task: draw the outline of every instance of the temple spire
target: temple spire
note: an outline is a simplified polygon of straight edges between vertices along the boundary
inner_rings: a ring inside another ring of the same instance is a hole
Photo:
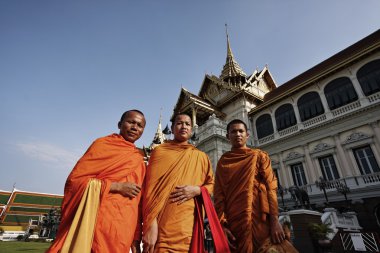
[[[245,83],[246,77],[247,76],[241,68],[234,58],[234,56],[231,49],[228,31],[227,24],[225,24],[226,29],[227,45],[227,53],[226,62],[223,68],[222,72],[220,76],[220,79],[233,84],[240,84]]]
[[[229,37],[228,32],[228,28],[226,23],[225,26],[226,31],[227,43],[227,59],[230,58],[230,59],[234,59],[234,58],[230,45]]]
[[[155,148],[157,146],[165,142],[165,137],[163,133],[161,124],[162,118],[162,108],[161,108],[159,121],[158,124],[156,132],[152,142],[150,146],[150,148],[151,150]]]

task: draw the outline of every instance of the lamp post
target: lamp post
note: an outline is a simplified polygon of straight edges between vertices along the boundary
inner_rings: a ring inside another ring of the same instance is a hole
[[[190,139],[191,143],[195,146],[197,141],[199,140],[199,137],[197,136],[195,130],[194,132]]]
[[[281,184],[278,184],[278,190],[277,188],[278,193],[281,197],[283,209],[285,210],[284,198],[283,197],[287,190],[286,188],[283,188]]]
[[[350,192],[350,188],[345,184],[347,183],[338,182],[338,184],[336,186],[336,190],[340,193],[344,195],[347,207],[348,209],[349,207],[349,203],[347,198],[347,194]]]
[[[317,179],[315,182],[316,186],[320,188],[319,189],[323,191],[326,202],[325,203],[326,207],[329,203],[328,196],[327,197],[326,189],[328,181],[326,180],[321,176],[318,181]]]
[[[169,140],[171,135],[171,131],[169,127],[168,128],[168,123],[165,128],[162,132],[165,136],[165,139],[168,140]]]

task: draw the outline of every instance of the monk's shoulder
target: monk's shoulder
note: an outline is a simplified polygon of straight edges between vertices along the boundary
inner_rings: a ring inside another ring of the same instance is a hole
[[[223,153],[219,160],[220,161],[225,159],[230,156],[231,156],[232,152],[230,151],[226,151],[228,152]]]
[[[209,159],[206,153],[202,151],[195,147],[194,146],[193,152],[194,152],[199,156],[206,159]]]
[[[87,151],[90,151],[95,150],[103,146],[107,143],[108,138],[107,137],[109,136],[106,136],[102,137],[95,139],[89,147]]]
[[[111,141],[112,138],[110,137],[113,135],[110,135],[106,136],[100,137],[94,140],[93,143],[94,144],[103,144],[108,142]]]
[[[259,149],[251,149],[253,154],[254,154],[258,157],[260,161],[265,161],[269,159],[270,159],[269,156],[269,155],[266,151]]]

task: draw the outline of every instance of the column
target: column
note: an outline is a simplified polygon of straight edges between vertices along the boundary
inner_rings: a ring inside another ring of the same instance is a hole
[[[378,143],[376,144],[380,145],[380,128],[377,122],[374,122],[370,123],[371,128],[372,128],[375,135],[376,142],[374,143]]]
[[[325,114],[327,118],[327,119],[331,119],[332,117],[332,115],[329,107],[328,104],[327,100],[323,91],[322,89],[319,93],[320,98],[323,106],[325,110]]]
[[[197,111],[194,105],[192,108],[192,119],[193,127],[197,125],[196,118],[196,111]]]
[[[315,169],[311,160],[309,149],[307,144],[306,144],[302,147],[304,148],[305,160],[306,164],[308,168],[308,176],[309,174],[308,182],[309,184],[313,182],[317,179],[317,177],[315,173]]]
[[[354,88],[358,95],[359,100],[360,100],[366,97],[363,92],[360,84],[359,81],[358,81],[356,76],[351,76],[349,77],[353,84]]]
[[[352,176],[355,175],[354,170],[349,164],[348,161],[350,158],[346,156],[346,152],[343,149],[340,142],[339,137],[338,135],[334,135],[334,142],[337,149],[337,158],[339,159],[339,163],[343,166],[342,171],[342,177]]]
[[[303,128],[302,122],[301,122],[299,110],[297,105],[295,104],[293,104],[293,107],[297,123],[298,127],[299,126],[298,130]]]
[[[373,145],[377,148],[373,150],[374,154],[378,154],[377,158],[379,159],[380,155],[380,128],[377,122],[373,122],[369,124],[373,130],[374,134],[374,143],[371,145]]]
[[[271,116],[273,126],[274,130],[274,133],[275,137],[279,137],[278,134],[276,121],[275,117],[275,113],[274,112],[270,114]]]
[[[280,170],[282,174],[282,178],[284,179],[284,183],[283,187],[287,187],[287,188],[293,185],[289,175],[289,171],[287,170],[285,164],[283,162],[283,157],[282,159],[283,152],[280,152],[279,155],[279,160]]]

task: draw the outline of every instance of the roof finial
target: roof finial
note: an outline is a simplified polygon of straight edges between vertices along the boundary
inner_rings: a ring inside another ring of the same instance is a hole
[[[230,46],[227,22],[225,25],[227,41],[227,53],[226,62],[221,73],[220,78],[225,81],[228,80],[225,78],[231,78],[240,77],[244,78],[247,76],[235,60]]]
[[[226,32],[227,42],[227,58],[233,58],[232,50],[231,49],[229,40],[228,27],[227,22],[225,25]]]

